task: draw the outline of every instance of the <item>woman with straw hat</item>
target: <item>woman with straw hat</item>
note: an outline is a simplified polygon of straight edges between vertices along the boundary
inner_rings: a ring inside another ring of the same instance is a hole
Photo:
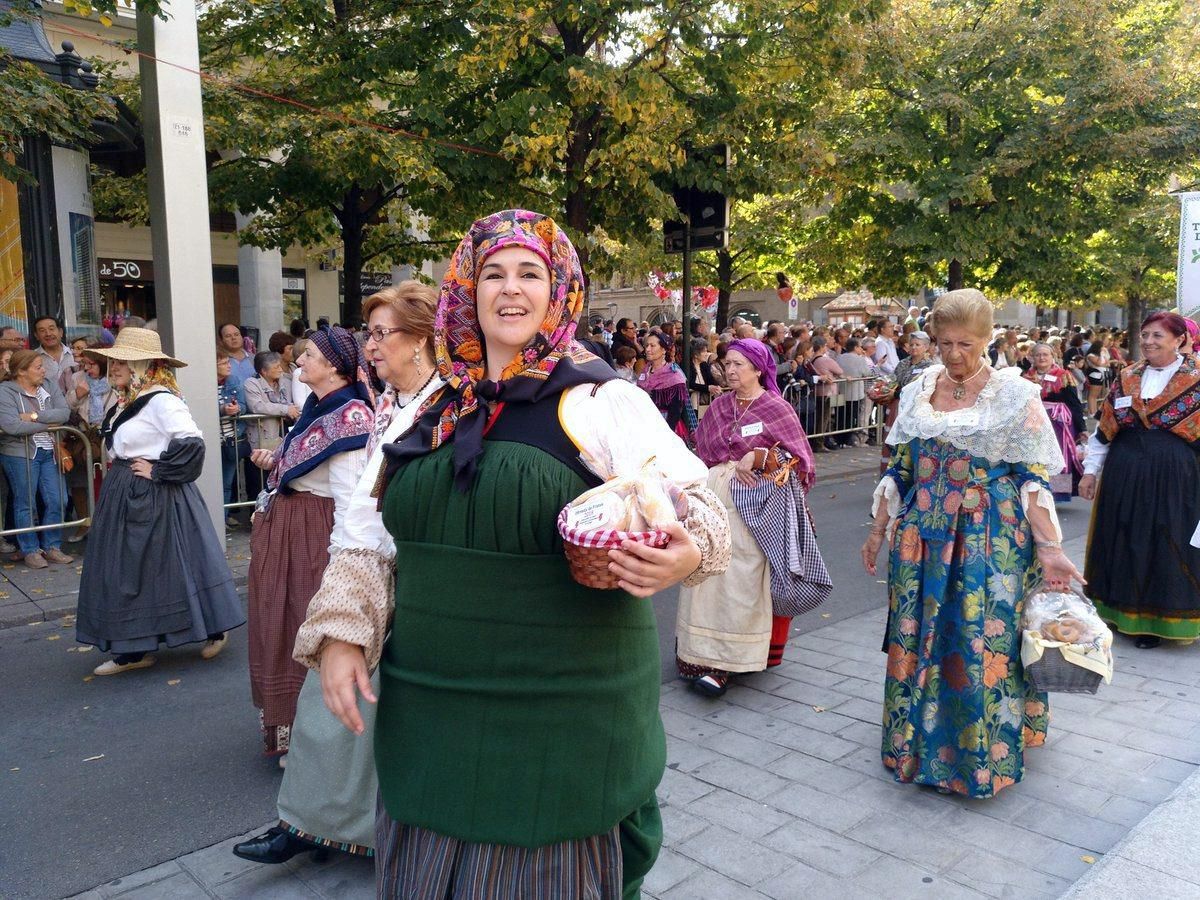
[[[207,508],[194,483],[202,470],[205,448],[202,435],[180,394],[173,370],[187,364],[164,353],[157,333],[143,328],[122,328],[113,347],[85,351],[109,359],[109,378],[119,400],[103,421],[102,436],[112,466],[103,484],[87,546],[80,586],[77,621],[77,640],[115,655],[93,671],[97,675],[110,675],[154,665],[153,651],[164,641],[169,647],[205,641],[201,656],[210,660],[224,647],[226,631],[246,621],[222,548],[213,529]]]

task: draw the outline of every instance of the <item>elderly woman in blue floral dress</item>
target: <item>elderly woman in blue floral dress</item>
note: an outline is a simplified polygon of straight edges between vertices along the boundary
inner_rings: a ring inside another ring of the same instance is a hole
[[[1081,577],[1064,553],[1047,474],[1063,469],[1062,455],[1036,386],[1020,378],[1019,369],[993,371],[982,354],[992,330],[992,306],[980,292],[968,289],[943,294],[930,317],[943,364],[930,367],[902,391],[897,418],[887,440],[896,450],[875,494],[875,521],[861,555],[871,575],[886,532],[891,534],[882,760],[899,779],[973,797],[990,797],[1024,775],[1023,750],[1044,742],[1048,721],[1047,699],[1027,682],[1020,659],[1019,620],[1026,589],[1043,578],[1049,587],[1062,589]]]

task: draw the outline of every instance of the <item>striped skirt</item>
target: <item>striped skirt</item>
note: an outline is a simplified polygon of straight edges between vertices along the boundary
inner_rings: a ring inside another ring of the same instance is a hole
[[[316,591],[329,560],[328,547],[333,524],[334,501],[305,492],[276,495],[265,514],[256,515],[251,536],[251,563],[249,569],[249,668],[253,703],[259,707],[266,754],[279,755],[288,752],[291,725],[295,717],[296,704],[307,670],[291,658],[296,636],[306,617],[309,602]]]
[[[619,900],[622,896],[622,847],[619,825],[602,835],[535,848],[465,842],[419,827],[397,823],[388,816],[380,797],[376,814],[376,874],[377,896],[381,900],[599,900]]]

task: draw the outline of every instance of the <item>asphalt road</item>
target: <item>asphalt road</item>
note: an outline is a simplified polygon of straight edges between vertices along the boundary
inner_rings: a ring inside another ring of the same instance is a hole
[[[71,628],[47,623],[0,631],[0,899],[61,898],[253,829],[272,818],[281,771],[261,754],[256,712],[249,701],[245,628],[235,631],[225,652],[213,661],[202,661],[197,647],[160,652],[156,667],[124,676],[83,680],[103,658],[97,651],[78,653]],[[858,559],[873,480],[864,478],[817,484],[811,499],[818,526],[818,539],[835,582],[835,593],[822,609],[796,620],[796,631],[809,631],[886,603],[884,585],[864,573]],[[673,630],[677,591],[654,598],[661,628],[664,679],[673,677]],[[1090,505],[1076,501],[1061,513],[1068,539],[1085,533]]]

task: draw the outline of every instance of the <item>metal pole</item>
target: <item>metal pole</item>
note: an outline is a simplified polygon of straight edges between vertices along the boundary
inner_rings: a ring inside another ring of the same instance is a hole
[[[692,314],[691,266],[692,256],[690,219],[685,215],[684,220],[684,236],[682,284],[682,292],[683,332],[682,341],[685,347],[690,340],[690,331]],[[687,359],[687,353],[685,349],[677,348],[677,364],[681,359]]]

